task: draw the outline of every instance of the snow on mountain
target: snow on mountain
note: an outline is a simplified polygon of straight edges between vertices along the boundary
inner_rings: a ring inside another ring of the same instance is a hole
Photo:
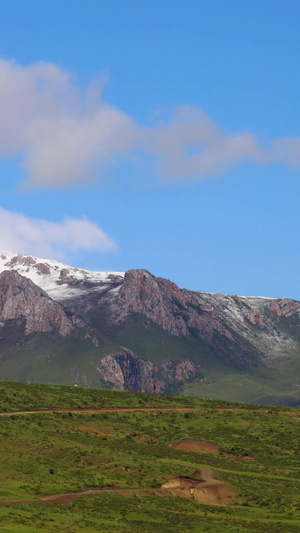
[[[28,255],[24,255],[13,252],[0,252],[0,272],[7,270],[16,270],[19,274],[28,278],[48,293],[53,300],[63,301],[73,297],[93,291],[100,291],[114,288],[123,281],[124,272],[104,272],[90,271],[70,266],[54,260],[44,259]]]
[[[0,273],[6,270],[15,270],[20,274],[30,279],[38,286],[47,292],[51,298],[62,302],[71,298],[77,297],[81,294],[87,294],[95,291],[99,292],[109,290],[114,292],[119,290],[124,278],[125,272],[91,271],[70,266],[59,261],[41,258],[9,251],[2,251],[0,254]],[[232,313],[236,312],[235,306],[232,305],[232,295],[215,293],[202,291],[193,291],[212,305],[222,309],[226,312]],[[271,297],[251,296],[237,296],[247,304],[259,310],[267,302],[276,299]]]

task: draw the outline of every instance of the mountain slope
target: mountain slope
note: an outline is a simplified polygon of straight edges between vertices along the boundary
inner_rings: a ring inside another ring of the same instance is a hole
[[[90,352],[99,359],[103,354],[99,348],[101,338],[82,318],[78,317],[59,303],[51,299],[48,294],[31,281],[13,270],[0,273],[0,368],[1,376],[5,379],[29,380],[33,379],[46,381],[57,380],[59,376],[65,374],[63,360],[66,364],[68,354],[72,353],[71,362],[68,369],[73,376],[76,369],[76,357],[82,359],[85,353]],[[56,355],[60,355],[58,361]]]
[[[0,286],[0,316],[15,320],[14,316],[6,315],[7,309],[21,309],[26,321],[25,336],[32,321],[42,324],[47,310],[55,305],[64,310],[67,335],[81,337],[80,329],[86,329],[93,340],[94,351],[84,343],[78,341],[74,354],[65,360],[65,354],[70,351],[61,335],[53,345],[43,332],[51,332],[55,321],[34,330],[41,336],[39,342],[32,345],[33,354],[47,353],[46,359],[53,362],[53,346],[60,355],[59,362],[53,363],[47,374],[55,382],[58,378],[54,367],[59,367],[66,383],[74,382],[135,390],[179,392],[213,397],[224,394],[229,399],[265,400],[297,404],[300,384],[297,380],[300,346],[300,303],[289,299],[282,299],[225,295],[181,289],[169,280],[155,277],[146,270],[132,270],[125,273],[94,272],[73,268],[58,262],[3,252],[0,256],[0,277],[18,276],[17,272],[33,281],[30,287],[38,286],[46,291],[50,298],[42,291],[45,310],[39,309],[37,322],[32,311],[27,305],[8,302],[8,293]],[[255,390],[254,397],[239,385],[245,375],[251,376],[249,388]],[[46,381],[42,364],[40,371],[33,373],[35,381]],[[23,355],[20,350],[11,352],[11,362],[14,357],[31,359],[32,354]],[[0,376],[5,377],[3,364],[0,368]],[[72,315],[72,327],[67,326]],[[26,379],[32,379],[27,372]]]
[[[74,327],[82,327],[84,324],[83,320],[78,319],[56,302],[49,297],[46,292],[41,289],[30,280],[20,275],[15,270],[10,271],[5,271],[0,274],[0,324],[4,326],[7,321],[16,321],[24,323],[24,334],[37,333],[52,331],[55,326],[61,336],[65,336],[69,335]]]

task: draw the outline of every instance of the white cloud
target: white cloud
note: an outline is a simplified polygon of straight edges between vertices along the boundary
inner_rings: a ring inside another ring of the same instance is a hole
[[[36,219],[28,217],[20,213],[6,210],[0,206],[0,249],[17,251],[23,253],[28,253],[44,257],[53,257],[61,259],[67,258],[69,253],[80,251],[114,251],[117,247],[113,240],[100,228],[97,225],[85,218],[77,219],[67,218],[61,222],[53,222],[40,219]]]
[[[133,120],[124,113],[114,107],[101,102],[100,90],[93,86],[82,92],[73,82],[69,73],[52,64],[41,63],[28,67],[23,67],[14,62],[0,61],[0,158],[16,154],[25,154],[22,165],[28,170],[30,184],[39,186],[64,185],[89,178],[101,174],[101,164],[105,164],[118,156],[130,151],[132,147],[135,127]]]
[[[152,127],[140,124],[120,110],[103,102],[101,98],[101,88],[94,84],[85,90],[80,89],[73,75],[54,64],[39,62],[30,66],[22,66],[12,61],[0,60],[0,157],[21,156],[21,164],[28,174],[28,185],[41,187],[64,186],[102,177],[107,165],[115,164],[135,151],[145,165],[151,155],[156,164],[160,178],[174,179],[201,178],[223,173],[231,166],[250,159],[258,164],[281,163],[296,167],[300,167],[300,138],[270,140],[270,148],[263,149],[253,134],[245,132],[230,133],[222,130],[213,120],[196,107],[184,106],[174,110],[172,118],[158,123]]]
[[[226,134],[206,115],[197,108],[190,106],[183,106],[176,110],[174,118],[168,123],[162,124],[156,128],[145,130],[144,135],[145,146],[158,158],[159,169],[162,174],[172,179],[195,177],[199,178],[221,173],[232,165],[248,159],[259,159],[261,154],[260,148],[254,136],[246,133],[234,134]]]

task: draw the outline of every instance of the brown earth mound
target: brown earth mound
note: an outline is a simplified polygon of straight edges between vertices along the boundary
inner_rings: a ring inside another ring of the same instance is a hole
[[[175,448],[187,451],[191,451],[196,452],[200,451],[211,452],[216,452],[223,453],[227,457],[231,458],[235,458],[246,461],[255,461],[256,459],[252,456],[247,454],[243,455],[239,455],[221,450],[219,446],[215,444],[207,442],[188,439],[183,439],[179,444],[175,445],[169,444],[169,446],[174,446]]]
[[[228,503],[233,502],[236,496],[236,490],[233,486],[228,483],[223,483],[216,480],[215,481],[203,483],[203,485],[198,484],[195,488],[193,493],[194,499],[202,503],[210,505],[223,505]]]
[[[171,479],[170,480],[162,485],[161,488],[171,489],[176,488],[188,488],[193,487],[200,481],[195,479],[187,477],[179,477]]]
[[[186,477],[179,477],[171,479],[160,487],[164,494],[166,490],[173,495],[175,495],[196,500],[202,503],[210,505],[223,505],[234,501],[236,494],[236,490],[230,483],[223,482],[218,479],[219,475],[213,470],[206,468],[200,468],[195,471],[194,475],[200,476],[202,480]]]

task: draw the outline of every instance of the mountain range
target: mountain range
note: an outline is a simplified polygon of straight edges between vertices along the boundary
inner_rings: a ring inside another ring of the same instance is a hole
[[[143,269],[135,269],[124,272],[93,272],[68,266],[60,262],[9,252],[1,252],[0,257],[0,379],[7,380],[108,387],[126,390],[177,394],[270,404],[300,405],[300,303],[292,299],[229,295],[181,289],[173,282],[155,276]]]

